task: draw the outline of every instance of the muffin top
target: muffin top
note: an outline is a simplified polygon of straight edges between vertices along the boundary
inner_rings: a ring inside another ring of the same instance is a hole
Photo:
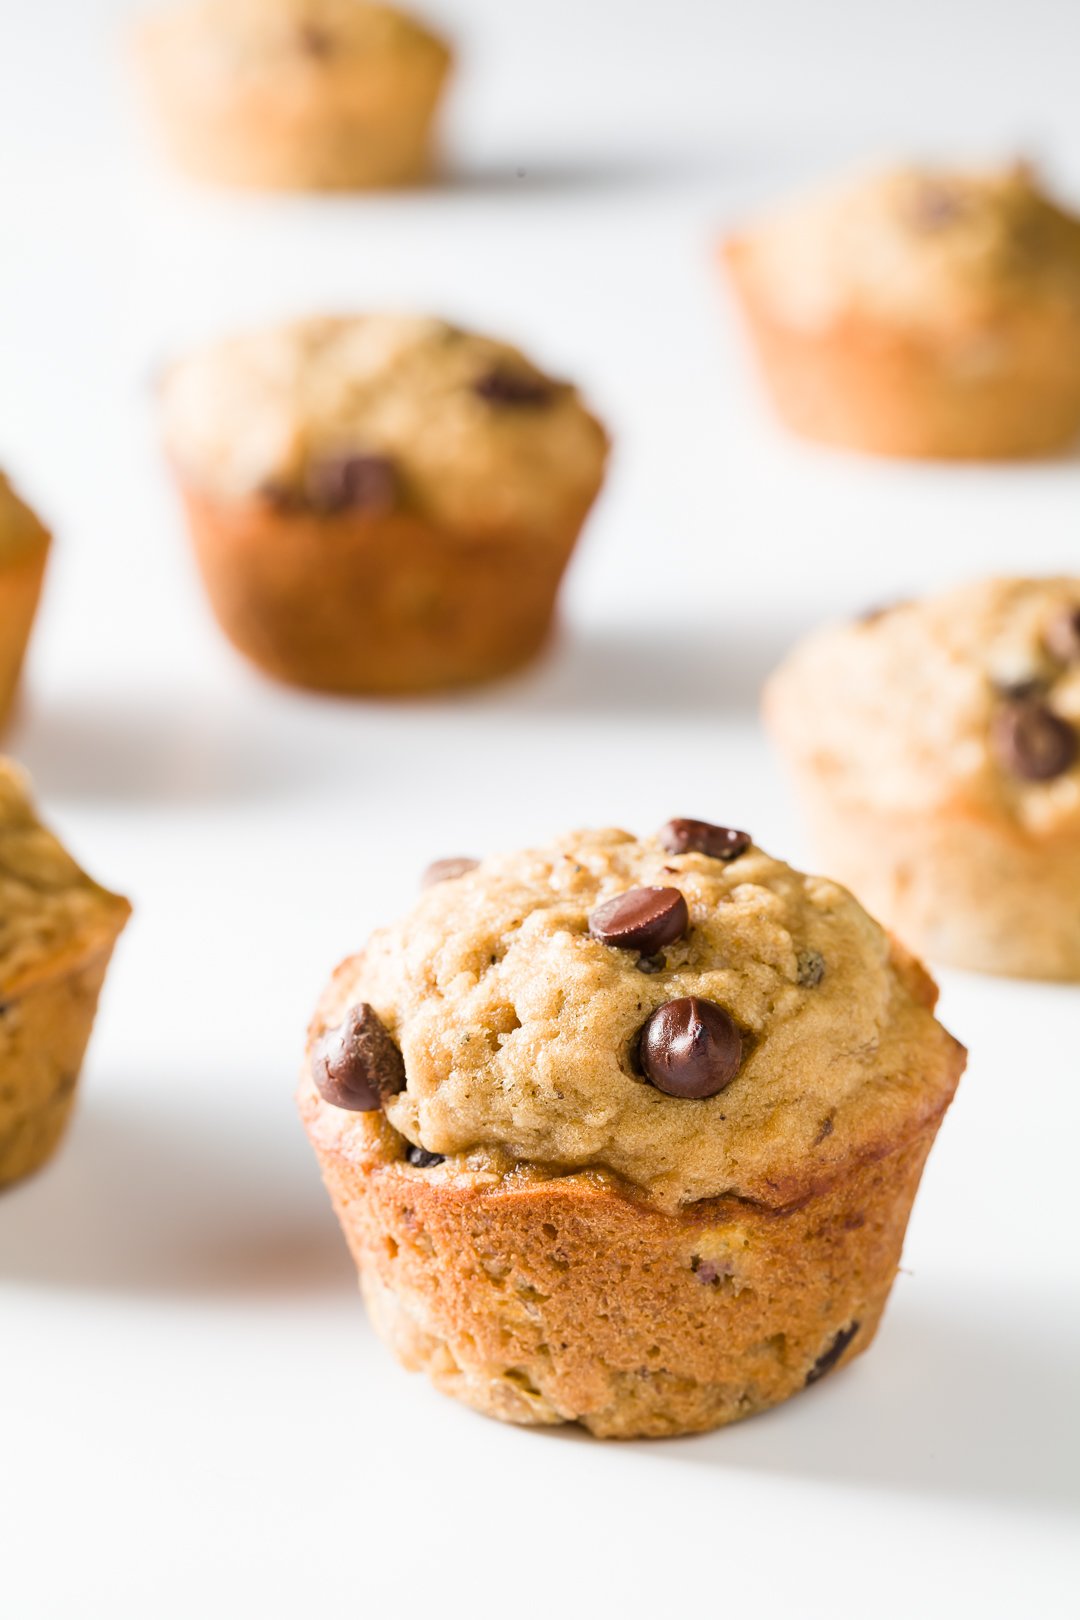
[[[208,62],[216,63],[221,71],[246,76],[291,72],[323,73],[360,68],[380,69],[421,56],[446,60],[449,54],[444,42],[408,14],[391,7],[358,0],[186,0],[147,19],[145,38],[170,50],[182,63],[184,56],[193,55],[205,69]]]
[[[39,552],[49,541],[48,534],[34,513],[18,496],[5,476],[0,471],[0,558],[13,561],[25,553]]]
[[[954,589],[940,596],[868,614],[862,620],[817,632],[795,650],[770,680],[765,708],[784,746],[800,763],[823,772],[836,796],[897,813],[931,811],[1005,818],[1033,835],[1080,834],[1080,578],[995,578]]]
[[[733,244],[777,311],[791,323],[812,329],[852,315],[945,331],[994,321],[1010,311],[1047,307],[1080,318],[1080,220],[1062,210],[1039,189],[1029,166],[1020,164],[998,171],[939,170],[923,167],[901,167],[822,191],[761,220]]]
[[[10,760],[0,759],[0,995],[8,998],[35,982],[63,973],[88,954],[111,943],[131,914],[128,902],[102,888],[87,876],[36,816],[25,774]]]
[[[317,1129],[345,1152],[362,1155],[384,1141],[386,1124],[428,1154],[459,1155],[476,1173],[525,1166],[548,1173],[612,1172],[668,1208],[725,1194],[783,1206],[862,1158],[874,1158],[907,1140],[947,1105],[962,1065],[963,1051],[934,1020],[934,984],[837,883],[800,874],[725,829],[677,821],[649,839],[616,830],[575,833],[546,848],[492,858],[430,886],[402,922],[375,934],[365,950],[338,968],[312,1028],[301,1102],[318,1111]],[[334,1065],[350,1039],[384,1074],[381,1114],[348,1094],[349,1074]]]
[[[433,318],[393,315],[307,319],[226,340],[183,359],[169,371],[163,386],[164,431],[167,450],[185,482],[219,498],[241,500],[255,496],[283,506],[320,512],[410,510],[436,523],[478,534],[549,529],[553,523],[578,520],[600,486],[607,450],[607,437],[570,385],[549,379],[513,347]]]

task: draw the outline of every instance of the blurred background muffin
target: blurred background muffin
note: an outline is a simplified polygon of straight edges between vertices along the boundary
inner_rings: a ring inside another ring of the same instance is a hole
[[[816,841],[816,857],[912,948],[948,963],[993,973],[1080,981],[1080,578],[995,578],[813,634],[777,671],[766,690],[766,717],[790,766]]]
[[[726,241],[722,255],[751,333],[774,406],[789,427],[810,439],[888,455],[941,458],[1010,458],[1060,450],[1080,432],[1080,221],[1045,196],[1026,165],[993,172],[900,168],[823,191],[766,216]]]
[[[297,684],[345,692],[412,692],[493,678],[525,663],[538,652],[550,630],[559,584],[604,474],[607,435],[570,385],[549,379],[514,348],[430,317],[369,315],[347,318],[313,318],[229,339],[178,362],[164,379],[162,403],[165,447],[179,482],[202,575],[218,620],[234,644],[265,671]]]
[[[145,23],[137,36],[137,58],[151,103],[173,158],[195,178],[232,185],[276,189],[358,189],[403,186],[424,179],[433,167],[433,123],[451,61],[444,42],[403,11],[361,0],[183,0]]]
[[[27,646],[34,621],[50,544],[50,535],[29,507],[19,497],[0,471],[0,727],[5,726],[11,715]]]

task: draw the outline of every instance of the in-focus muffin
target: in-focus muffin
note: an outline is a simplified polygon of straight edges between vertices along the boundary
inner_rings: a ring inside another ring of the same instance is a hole
[[[10,761],[0,759],[0,1187],[39,1169],[57,1147],[72,1111],[77,1081],[112,948],[131,911],[128,902],[92,881],[37,818],[23,773]]]
[[[1026,165],[995,173],[902,168],[822,192],[765,218],[725,244],[724,257],[776,408],[789,427],[814,440],[890,455],[947,458],[999,458],[1051,452],[1068,445],[1080,431],[1080,221],[1043,195]]]
[[[183,496],[201,570],[216,615],[233,644],[270,674],[302,685],[345,692],[404,693],[489,679],[531,660],[549,634],[559,584],[604,473],[607,437],[571,386],[549,379],[512,347],[434,319],[406,316],[310,319],[228,340],[179,362],[165,379],[163,397],[165,441]]]
[[[38,603],[50,542],[50,535],[31,510],[16,494],[4,476],[0,472],[0,727],[6,725],[12,711],[24,659]]]
[[[663,1435],[712,1428],[782,1401],[870,1345],[891,1286],[922,1166],[963,1067],[964,1051],[934,1020],[935,985],[838,884],[796,873],[733,830],[684,819],[641,841],[620,830],[574,834],[548,848],[489,859],[427,888],[409,915],[336,970],[312,1026],[299,1103],[377,1328],[407,1367],[425,1370],[437,1386],[488,1415],[534,1425],[577,1421],[600,1436]]]
[[[166,141],[177,163],[196,178],[238,186],[281,189],[357,189],[402,186],[425,178],[432,169],[433,123],[451,60],[447,45],[413,18],[393,8],[357,0],[185,0],[144,23],[137,40],[139,65]]]
[[[993,973],[1080,981],[1080,579],[990,579],[819,632],[798,648],[772,678],[766,693],[766,718],[790,766],[816,840],[816,856],[913,949],[944,962]]]

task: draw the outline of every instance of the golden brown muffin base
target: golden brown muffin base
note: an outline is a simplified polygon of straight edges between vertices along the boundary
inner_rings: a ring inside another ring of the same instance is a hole
[[[382,1149],[363,1162],[344,1153],[319,1127],[318,1102],[300,1104],[375,1326],[408,1369],[425,1371],[436,1386],[486,1415],[523,1424],[579,1423],[599,1437],[670,1436],[711,1429],[773,1406],[870,1346],[896,1272],[909,1213],[938,1118],[908,1142],[892,1145],[785,1207],[770,1208],[735,1198],[708,1200],[673,1216],[630,1194],[610,1177],[589,1172],[553,1179],[518,1173],[493,1185],[448,1163],[422,1170],[402,1159],[403,1140],[384,1126]]]
[[[72,1112],[79,1073],[92,1029],[99,996],[114,943],[112,939],[63,971],[30,984],[0,1007],[0,1188],[22,1178],[42,1167],[59,1146]]]
[[[765,384],[779,417],[793,432],[812,441],[889,456],[932,459],[985,460],[1031,457],[1061,451],[1080,435],[1080,326],[1075,315],[1018,312],[979,332],[958,331],[954,348],[945,337],[910,333],[865,316],[851,315],[819,330],[801,330],[777,318],[757,283],[743,246],[736,240],[724,246],[723,259],[749,328]],[[978,364],[979,346],[985,347],[986,366]]]
[[[305,87],[237,79],[225,91],[212,75],[197,77],[175,71],[166,36],[160,43],[152,37],[143,40],[137,56],[168,152],[178,167],[196,180],[232,187],[265,190],[348,191],[405,187],[425,181],[434,170],[433,125],[450,64],[449,54],[427,52],[407,70],[399,68],[385,75],[366,74],[358,85],[346,67],[316,77]]]
[[[279,510],[263,499],[225,502],[181,484],[187,515],[202,576],[218,621],[233,644],[264,671],[284,681],[316,689],[359,694],[407,694],[487,680],[516,669],[535,657],[549,634],[559,585],[585,516],[584,510],[569,516],[561,529],[542,536],[499,533],[472,536],[441,529],[409,513],[324,515]]]
[[[1080,981],[1080,844],[1075,835],[1036,837],[1018,825],[945,808],[920,814],[893,814],[836,799],[812,771],[796,770],[795,780],[820,862],[917,953],[953,966],[985,973],[1046,980]]]
[[[10,719],[18,689],[23,664],[39,600],[50,540],[46,531],[41,530],[39,541],[9,561],[0,564],[0,728],[4,728]]]

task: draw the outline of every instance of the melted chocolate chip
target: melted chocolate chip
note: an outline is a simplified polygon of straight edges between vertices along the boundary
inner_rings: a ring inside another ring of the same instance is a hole
[[[1071,663],[1080,660],[1080,607],[1071,607],[1059,613],[1047,627],[1044,638],[1046,647],[1053,657],[1063,663]]]
[[[422,889],[434,886],[442,882],[462,876],[476,868],[480,864],[475,858],[461,856],[439,859],[429,864],[421,876],[420,885]]]
[[[1077,758],[1078,742],[1074,727],[1044,704],[1033,699],[1010,703],[999,709],[991,724],[991,743],[999,762],[1010,774],[1027,781],[1051,780],[1067,771]]]
[[[675,818],[661,828],[658,837],[663,848],[670,854],[698,853],[724,861],[733,860],[745,852],[752,844],[751,836],[745,832],[689,818]]]
[[[386,512],[394,506],[397,493],[397,482],[393,463],[386,457],[374,454],[356,453],[327,458],[312,463],[308,469],[306,481],[306,493],[310,506],[319,513],[334,514],[349,511],[372,513]]]
[[[530,374],[504,366],[496,366],[472,382],[473,392],[480,398],[490,404],[512,407],[533,408],[549,405],[554,396],[554,385],[547,379],[537,374]]]
[[[409,1164],[419,1168],[426,1168],[433,1167],[444,1162],[446,1155],[431,1152],[419,1146],[411,1145],[407,1149],[406,1157]]]
[[[323,1099],[334,1106],[350,1111],[366,1112],[379,1109],[387,1099],[399,1093],[407,1083],[402,1055],[370,1004],[362,1003],[350,1009],[340,1026],[328,1032],[317,1045],[312,1062],[313,1077]]]
[[[825,960],[819,951],[807,949],[797,953],[797,973],[799,985],[810,988],[819,985],[825,973]]]
[[[665,887],[633,889],[597,907],[589,917],[589,931],[593,938],[606,945],[640,951],[644,957],[652,957],[663,947],[672,943],[684,935],[689,925],[689,914],[685,899],[679,890]]]
[[[859,1330],[860,1323],[856,1320],[837,1334],[829,1347],[813,1365],[807,1375],[805,1382],[807,1387],[815,1383],[833,1369],[853,1340]]]
[[[704,998],[688,997],[667,1002],[653,1012],[643,1027],[638,1038],[638,1059],[645,1076],[660,1090],[674,1097],[693,1099],[710,1098],[724,1089],[736,1077],[742,1061],[742,1040],[735,1023],[723,1008]]]

